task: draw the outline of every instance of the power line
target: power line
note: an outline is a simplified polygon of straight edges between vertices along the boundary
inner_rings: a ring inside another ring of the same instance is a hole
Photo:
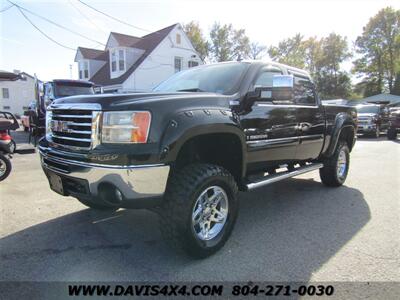
[[[74,34],[91,41],[99,44],[105,46],[105,44],[90,38],[83,35],[55,22],[32,11],[27,9],[23,7],[18,5],[19,4],[14,3],[9,0],[6,0],[18,8],[20,11],[23,10],[30,13],[31,14],[48,22],[58,27]]]
[[[21,9],[17,6],[16,6],[25,19],[35,28],[43,35],[48,39],[53,42],[62,47],[71,50],[76,51],[76,49],[74,48],[69,47],[62,44],[52,38],[45,33],[30,20]]]
[[[119,19],[108,14],[104,12],[99,10],[92,6],[80,0],[78,0],[80,3],[103,15],[108,17],[109,18],[113,19],[113,20],[123,24],[134,28],[143,31],[151,33],[152,31],[136,26]]]
[[[68,0],[71,6],[83,17],[94,26],[98,29],[104,33],[107,33],[101,28],[87,16],[76,6],[75,6],[71,0]]]
[[[4,12],[13,7],[14,5],[13,4],[11,5],[10,6],[5,8],[1,10],[0,9],[0,13]]]

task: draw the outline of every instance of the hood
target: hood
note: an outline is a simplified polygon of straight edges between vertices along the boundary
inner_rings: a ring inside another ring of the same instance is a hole
[[[192,106],[201,103],[201,106],[208,105],[208,103],[213,106],[220,104],[225,106],[226,100],[229,96],[214,93],[196,92],[177,92],[175,93],[142,93],[120,94],[105,94],[85,95],[65,97],[58,99],[53,102],[55,104],[68,104],[81,103],[100,104],[102,110],[120,110],[131,109],[131,105],[136,109],[146,109],[146,107],[150,107],[155,104],[165,104],[169,103],[185,101],[188,106]]]

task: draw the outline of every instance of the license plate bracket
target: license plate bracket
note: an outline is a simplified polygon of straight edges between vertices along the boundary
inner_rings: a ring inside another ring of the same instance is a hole
[[[62,179],[61,177],[56,174],[52,173],[53,172],[48,172],[48,176],[50,187],[52,190],[61,195],[65,195],[64,190]]]

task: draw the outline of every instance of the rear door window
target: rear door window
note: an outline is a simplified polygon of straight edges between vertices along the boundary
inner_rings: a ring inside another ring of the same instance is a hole
[[[312,106],[316,105],[316,99],[315,95],[314,84],[307,78],[302,77],[298,76],[294,76],[294,98],[295,104],[302,105],[308,105]]]

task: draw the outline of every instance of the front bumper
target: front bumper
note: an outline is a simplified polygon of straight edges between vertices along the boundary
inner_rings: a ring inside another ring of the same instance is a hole
[[[152,206],[150,203],[158,203],[162,197],[165,191],[170,167],[167,165],[142,165],[120,166],[102,165],[61,158],[52,155],[39,150],[40,154],[42,167],[49,180],[50,185],[52,189],[61,194],[67,196],[71,195],[77,198],[88,198],[122,207],[135,207],[135,202],[139,208],[146,207],[146,201]],[[57,189],[53,186],[54,182],[56,176],[60,186]]]

